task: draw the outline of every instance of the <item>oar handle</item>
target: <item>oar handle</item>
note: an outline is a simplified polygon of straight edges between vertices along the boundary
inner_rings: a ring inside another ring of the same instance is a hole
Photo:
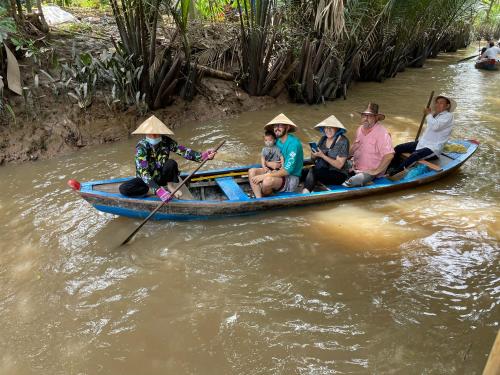
[[[426,117],[426,114],[424,113],[418,130],[416,135],[415,142],[418,142],[421,131]],[[431,92],[426,108],[430,107],[434,95],[434,91],[431,91]]]
[[[127,244],[142,227],[166,202],[162,201],[141,223],[122,243],[121,245]],[[172,197],[186,182],[190,180],[190,178],[210,159],[205,159],[207,160],[202,161],[198,167],[194,170],[170,193]],[[225,143],[224,139],[214,150],[215,152]]]

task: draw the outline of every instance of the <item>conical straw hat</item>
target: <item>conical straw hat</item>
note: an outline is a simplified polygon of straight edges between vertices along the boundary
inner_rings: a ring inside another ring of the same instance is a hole
[[[444,98],[448,100],[450,103],[450,107],[448,110],[449,112],[453,112],[456,108],[457,104],[455,100],[451,99],[448,95],[443,94],[439,94],[435,99],[435,101],[440,98]]]
[[[156,116],[152,115],[139,126],[132,134],[153,134],[170,135],[174,135],[173,131],[172,131],[160,120]]]
[[[330,127],[339,129],[343,129],[347,130],[343,124],[342,124],[333,114],[316,125],[314,128],[320,131],[325,127]]]
[[[273,126],[279,124],[290,125],[291,127],[288,132],[295,132],[297,129],[297,125],[290,120],[287,116],[282,113],[281,113],[270,121],[264,128],[266,130],[270,130],[272,131]]]

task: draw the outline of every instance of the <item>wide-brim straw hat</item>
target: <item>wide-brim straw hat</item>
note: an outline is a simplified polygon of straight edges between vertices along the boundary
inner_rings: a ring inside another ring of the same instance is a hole
[[[343,124],[333,115],[332,115],[327,118],[321,121],[321,122],[313,127],[319,131],[322,131],[324,127],[328,127],[347,130]]]
[[[443,98],[449,101],[450,103],[450,107],[448,110],[449,112],[453,112],[456,109],[457,105],[456,101],[451,98],[445,94],[441,94],[437,96],[434,101],[435,103],[439,98]]]
[[[379,112],[374,110],[372,107],[372,103],[369,103],[367,107],[364,111],[358,113],[362,115],[365,114],[369,114],[376,115],[377,117],[377,121],[381,121],[385,119],[385,114]]]
[[[282,113],[281,113],[266,124],[264,128],[266,131],[269,130],[273,131],[273,126],[281,124],[285,125],[289,125],[292,127],[290,127],[288,132],[294,132],[298,129],[297,125],[290,120],[287,116]]]
[[[151,134],[170,135],[174,135],[174,132],[167,127],[163,122],[156,117],[157,116],[152,115],[139,126],[132,134]]]

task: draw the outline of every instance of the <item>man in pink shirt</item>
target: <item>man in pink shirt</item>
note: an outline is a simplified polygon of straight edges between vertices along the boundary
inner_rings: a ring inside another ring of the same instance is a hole
[[[384,174],[387,168],[394,156],[394,151],[390,135],[386,129],[379,121],[385,119],[385,115],[378,112],[379,106],[374,103],[369,103],[367,109],[361,113],[361,125],[358,129],[356,135],[356,139],[351,148],[350,153],[353,158],[353,169],[355,174],[344,183],[343,186],[350,187],[361,186]]]

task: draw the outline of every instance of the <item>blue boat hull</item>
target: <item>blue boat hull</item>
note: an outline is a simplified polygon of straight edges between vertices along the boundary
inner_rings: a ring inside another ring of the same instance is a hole
[[[448,154],[440,156],[441,171],[429,170],[414,178],[392,181],[384,177],[375,179],[373,184],[367,186],[352,188],[346,188],[342,186],[328,186],[329,190],[315,191],[309,194],[295,193],[281,193],[268,197],[257,199],[250,199],[241,188],[243,178],[235,179],[231,176],[240,176],[251,167],[258,167],[258,165],[252,165],[201,172],[196,174],[191,181],[196,180],[203,182],[193,182],[190,189],[195,190],[195,185],[205,183],[207,188],[218,192],[214,199],[208,198],[174,200],[162,206],[152,218],[156,220],[201,220],[231,216],[251,214],[272,209],[278,209],[330,202],[407,189],[434,181],[452,173],[458,169],[478,148],[477,142],[471,141],[453,141],[466,147],[468,151],[462,154]],[[134,218],[146,218],[161,202],[155,195],[142,198],[130,198],[122,195],[110,188],[130,179],[126,177],[112,180],[96,181],[82,183],[78,193],[98,210],[104,212],[116,215]]]

